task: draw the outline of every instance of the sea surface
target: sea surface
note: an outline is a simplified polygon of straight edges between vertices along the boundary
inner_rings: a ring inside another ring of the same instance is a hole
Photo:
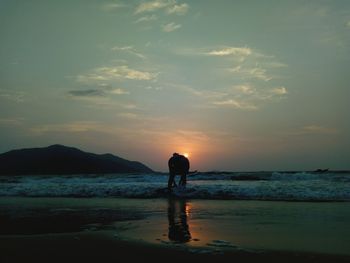
[[[212,172],[198,173],[188,176],[188,183],[185,189],[175,189],[173,194],[181,197],[193,199],[252,200],[285,201],[350,201],[350,171],[330,171],[321,173],[313,172]],[[90,175],[66,175],[0,176],[0,196],[41,197],[112,197],[135,198],[160,198],[168,196],[166,188],[168,177],[168,173],[154,173],[150,174],[122,174]]]

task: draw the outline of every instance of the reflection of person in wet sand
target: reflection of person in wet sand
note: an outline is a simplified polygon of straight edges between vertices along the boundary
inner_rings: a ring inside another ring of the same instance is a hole
[[[187,204],[186,200],[169,198],[168,201],[168,215],[169,229],[168,236],[169,240],[176,242],[183,243],[189,242],[191,239],[191,235],[189,230],[189,226],[187,222],[187,217],[186,208]]]

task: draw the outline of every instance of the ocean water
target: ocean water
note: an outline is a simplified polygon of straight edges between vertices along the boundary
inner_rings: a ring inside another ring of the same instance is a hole
[[[188,176],[188,183],[185,189],[175,189],[173,194],[181,197],[195,199],[209,199],[256,200],[289,201],[350,201],[350,171],[335,172],[331,171],[326,173],[306,172],[213,172],[199,173]],[[154,173],[150,174],[124,174],[90,175],[10,176],[0,176],[0,196],[45,197],[113,197],[136,198],[157,198],[169,196],[166,190],[168,177],[167,173]]]

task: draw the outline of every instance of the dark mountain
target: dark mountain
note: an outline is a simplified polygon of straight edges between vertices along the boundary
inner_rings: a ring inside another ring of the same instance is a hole
[[[126,160],[111,154],[95,154],[82,151],[76,148],[68,147],[61,145],[53,145],[45,148],[35,148],[14,150],[1,154],[0,155],[0,175],[43,174],[83,174],[116,173],[154,172],[151,169],[139,162]]]

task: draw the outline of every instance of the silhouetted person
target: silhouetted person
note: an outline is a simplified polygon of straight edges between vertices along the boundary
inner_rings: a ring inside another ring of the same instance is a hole
[[[187,206],[186,200],[169,198],[168,201],[168,216],[169,228],[168,237],[171,241],[183,243],[188,242],[191,240],[191,236],[188,225],[187,220],[186,206]]]
[[[190,164],[188,159],[184,156],[177,153],[174,153],[172,157],[168,160],[169,173],[168,188],[170,191],[174,184],[176,186],[175,180],[175,176],[177,175],[181,175],[180,182],[179,180],[179,185],[185,186],[186,184],[186,177],[189,172]]]

